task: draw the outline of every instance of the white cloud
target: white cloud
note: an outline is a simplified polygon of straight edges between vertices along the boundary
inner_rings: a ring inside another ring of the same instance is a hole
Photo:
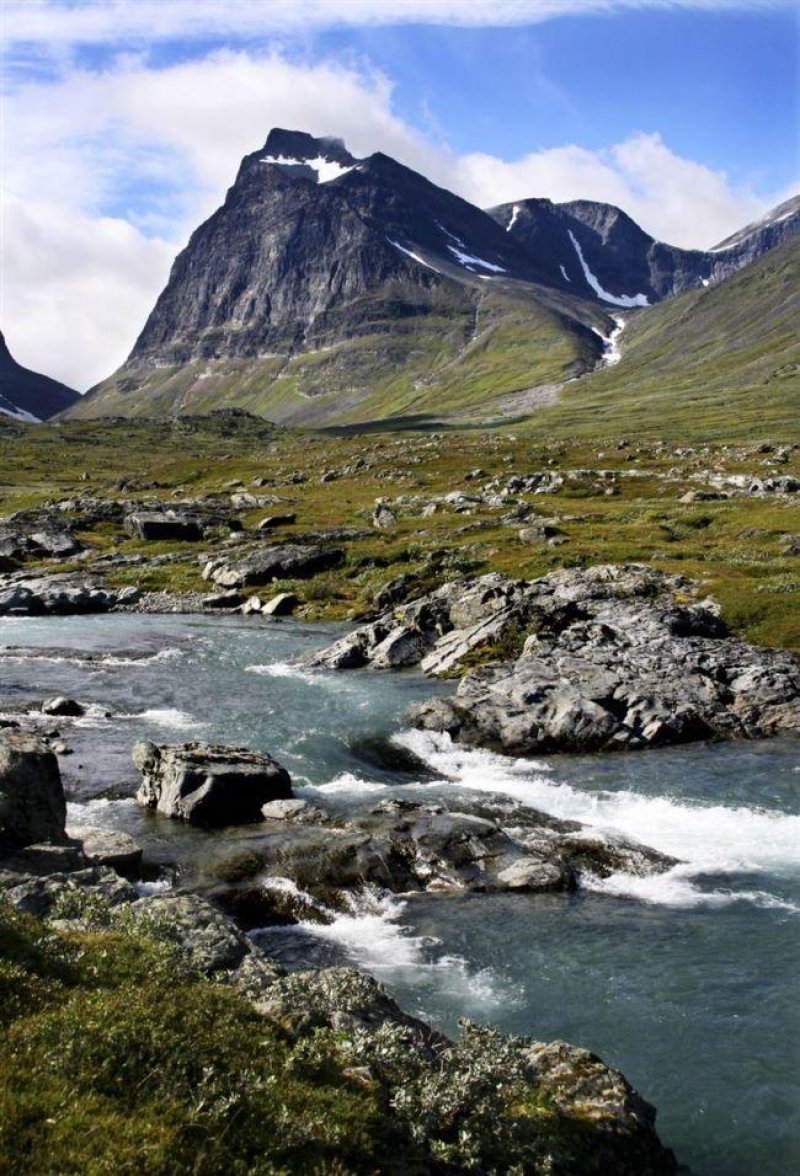
[[[675,155],[657,134],[637,134],[600,152],[572,146],[535,152],[511,162],[481,153],[460,157],[409,127],[393,112],[391,81],[366,67],[329,62],[312,65],[294,64],[275,52],[222,51],[158,70],[129,55],[96,72],[67,68],[58,79],[17,86],[7,100],[4,176],[10,195],[4,225],[3,303],[0,319],[13,352],[23,362],[82,388],[110,373],[129,351],[166,277],[169,261],[199,221],[219,204],[244,154],[261,146],[270,127],[277,125],[342,136],[357,156],[382,150],[483,207],[528,196],[606,200],[622,206],[649,232],[676,245],[709,246],[762,213],[775,200],[733,188],[723,173]]]
[[[4,249],[2,298],[0,316],[8,346],[17,361],[82,390],[108,375],[124,360],[167,276],[175,249],[165,241],[146,237],[122,219],[86,216],[53,202],[24,202],[8,197],[3,206]]]
[[[460,192],[481,207],[537,195],[560,201],[590,199],[618,205],[652,235],[661,240],[688,248],[707,248],[765,211],[774,201],[731,186],[725,174],[672,152],[657,133],[638,133],[600,152],[573,146],[538,151],[510,163],[486,154],[470,154],[456,161],[455,174]]]
[[[528,25],[566,16],[612,13],[642,9],[686,9],[727,10],[791,8],[793,0],[262,0],[122,0],[120,0],[4,0],[9,39],[15,42],[53,46],[67,44],[116,44],[173,39],[251,38],[266,34],[305,32],[310,29],[340,25],[361,26],[413,23],[466,27]]]

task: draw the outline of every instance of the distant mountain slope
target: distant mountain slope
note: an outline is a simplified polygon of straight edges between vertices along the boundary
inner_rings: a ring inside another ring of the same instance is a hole
[[[54,379],[26,368],[15,361],[11,355],[2,332],[0,332],[0,413],[25,421],[46,419],[71,406],[80,399],[79,393]]]
[[[357,161],[339,141],[279,130],[271,132],[265,147],[244,159],[223,206],[198,228],[175,263],[168,282],[122,370],[86,395],[71,416],[195,412],[233,403],[284,422],[313,424],[440,408],[458,383],[465,400],[557,381],[591,368],[603,349],[599,337],[613,326],[604,308],[547,283],[547,275],[487,214],[381,153]]]
[[[479,417],[551,403],[559,384],[592,371],[602,358],[618,309],[644,307],[682,290],[716,283],[767,246],[772,231],[765,223],[718,252],[684,251],[656,242],[617,207],[584,201],[561,205],[534,199],[484,212],[380,152],[357,160],[340,140],[275,129],[262,149],[245,157],[222,206],[192,234],[124,366],[70,409],[72,417],[172,415],[237,405],[281,423],[304,425],[350,424],[402,416],[405,421],[462,412]],[[779,221],[783,235],[800,226],[800,211],[792,209]]]
[[[573,434],[639,435],[646,432],[670,438],[700,438],[777,436],[800,440],[800,282],[800,238],[796,237],[747,266],[720,285],[688,292],[649,310],[632,312],[620,336],[622,355],[619,362],[562,387],[557,407],[543,411],[536,425]]]
[[[772,248],[800,234],[800,196],[769,212],[761,221],[747,227],[709,251],[685,250],[659,242],[643,231],[630,217],[614,205],[585,201],[557,204],[545,199],[528,199],[491,208],[488,213],[514,238],[554,283],[568,283],[576,293],[622,308],[649,305],[689,289],[695,289],[721,281]]]

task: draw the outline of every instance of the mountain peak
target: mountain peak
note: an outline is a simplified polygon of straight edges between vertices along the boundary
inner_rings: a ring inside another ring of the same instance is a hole
[[[331,137],[315,137],[305,132],[274,128],[268,136],[262,152],[256,153],[257,162],[275,165],[291,174],[313,179],[321,183],[337,178],[353,168],[359,162],[347,149],[342,139]]]

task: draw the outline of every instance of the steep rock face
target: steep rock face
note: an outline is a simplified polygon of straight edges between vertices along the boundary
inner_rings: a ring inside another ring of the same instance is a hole
[[[582,200],[558,204],[546,199],[529,199],[489,209],[490,214],[530,255],[532,260],[546,270],[551,281],[570,285],[576,293],[622,307],[651,304],[686,290],[719,282],[783,242],[800,232],[800,196],[774,209],[763,220],[749,226],[711,250],[685,250],[653,239],[620,209],[612,205]]]
[[[169,281],[136,344],[129,362],[134,366],[157,358],[158,363],[183,364],[195,359],[259,355],[321,345],[374,327],[375,320],[425,314],[430,310],[432,289],[446,283],[457,301],[468,297],[448,280],[447,265],[473,273],[517,272],[526,277],[535,269],[484,213],[380,153],[358,161],[338,142],[294,132],[272,131],[263,149],[246,157],[221,209],[199,228],[176,261]],[[418,249],[442,256],[439,265],[419,261]],[[458,258],[475,258],[479,254],[485,266]]]
[[[0,331],[0,413],[24,421],[37,421],[44,420],[68,408],[80,399],[79,393],[52,378],[24,367],[13,359],[3,335]]]
[[[722,277],[742,266],[756,260],[765,253],[793,239],[800,231],[800,196],[796,196],[775,207],[759,220],[748,225],[721,242],[710,251],[714,255],[718,276]],[[729,270],[724,269],[728,265],[733,267]]]

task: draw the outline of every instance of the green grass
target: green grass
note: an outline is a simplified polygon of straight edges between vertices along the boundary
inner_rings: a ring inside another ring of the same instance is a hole
[[[140,500],[229,492],[225,487],[236,478],[256,493],[281,495],[298,521],[273,533],[277,541],[341,526],[364,528],[366,537],[346,543],[346,566],[310,580],[272,585],[296,591],[303,603],[300,614],[309,618],[360,616],[371,607],[375,591],[399,572],[411,574],[422,592],[447,579],[496,569],[511,576],[532,577],[575,564],[640,561],[689,576],[719,598],[734,629],[751,640],[800,649],[800,621],[795,600],[800,581],[799,559],[782,551],[786,534],[800,534],[800,506],[791,499],[735,497],[724,501],[682,505],[677,499],[694,486],[692,474],[709,468],[731,473],[800,474],[800,450],[791,451],[785,464],[765,465],[771,458],[755,448],[714,445],[684,453],[658,443],[617,449],[619,437],[572,443],[527,432],[467,431],[339,436],[279,429],[245,416],[233,422],[210,418],[171,422],[75,422],[36,426],[0,424],[0,514],[79,494]],[[556,547],[522,544],[518,526],[501,524],[499,512],[483,509],[467,515],[445,510],[426,518],[400,511],[396,528],[374,531],[370,520],[376,497],[434,496],[472,487],[464,476],[477,466],[490,476],[549,469],[606,468],[623,472],[637,469],[645,476],[620,480],[618,495],[591,495],[579,483],[552,495],[532,495],[527,499],[540,516],[557,515],[569,542]],[[117,527],[105,525],[84,536],[97,553],[146,554],[180,551],[180,563],[109,571],[107,581],[155,590],[208,591],[197,558],[210,544],[155,545],[129,539]],[[252,527],[273,508],[254,508],[242,517]],[[319,481],[325,469],[339,474],[332,482]],[[254,476],[268,479],[262,490],[251,486]],[[133,478],[126,490],[116,487],[118,477]],[[307,478],[300,485],[290,482],[295,473]]]
[[[588,437],[615,431],[676,441],[749,440],[769,436],[800,440],[800,342],[796,325],[800,318],[800,238],[768,254],[717,286],[684,294],[631,316],[622,336],[623,358],[616,366],[601,370],[563,388],[558,406],[543,411],[530,426],[570,437]]]
[[[301,974],[281,981],[282,996],[263,1014],[235,989],[195,973],[165,919],[133,920],[126,908],[96,912],[100,926],[84,919],[67,931],[18,913],[0,899],[0,1171],[9,1176],[251,1176],[432,1175],[449,1171],[588,1173],[596,1171],[598,1141],[608,1145],[608,1125],[584,1118],[580,1106],[560,1108],[557,1086],[541,1086],[531,1072],[525,1039],[507,1037],[490,1028],[464,1025],[458,1042],[432,1059],[418,1050],[405,1027],[390,1023],[364,1030],[327,1028],[331,1005],[360,1008],[364,982],[339,974],[330,993]]]

